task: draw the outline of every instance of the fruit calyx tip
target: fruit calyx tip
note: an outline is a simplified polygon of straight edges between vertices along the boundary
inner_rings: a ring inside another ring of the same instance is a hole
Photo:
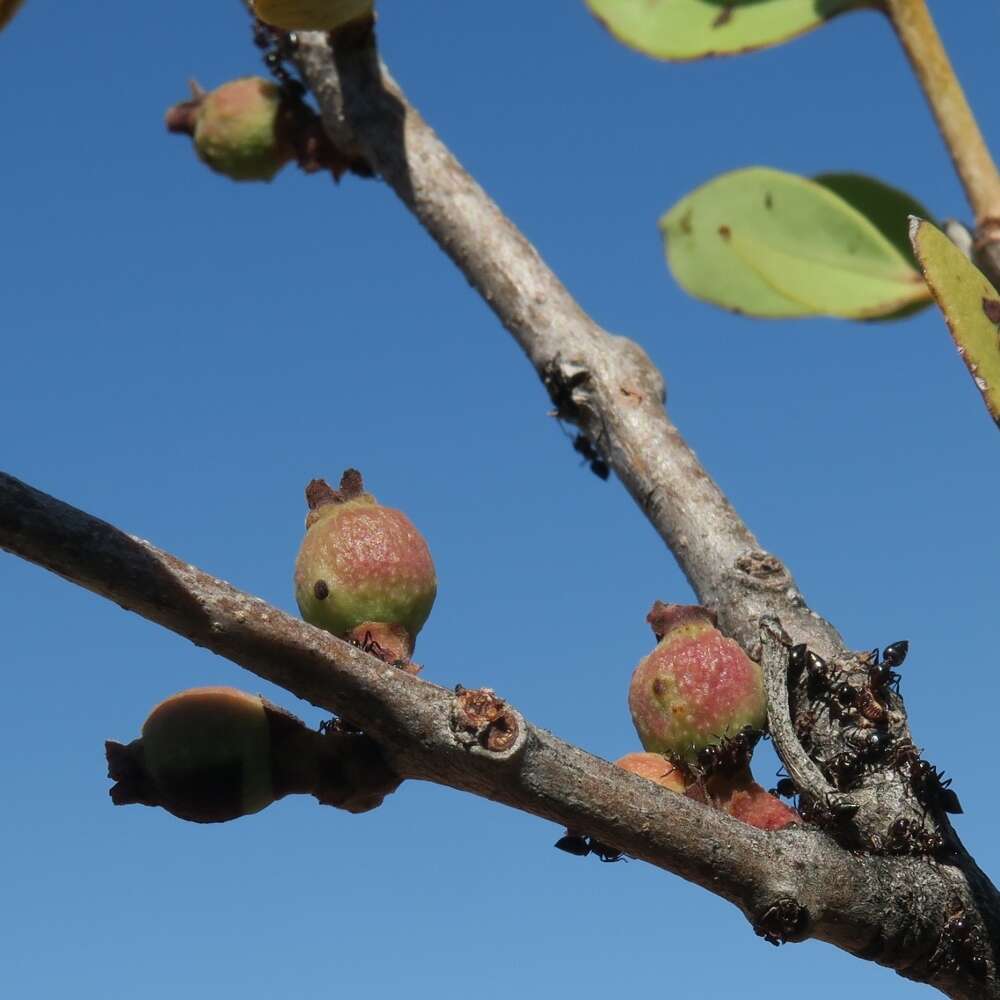
[[[683,626],[699,624],[717,628],[717,618],[714,612],[702,606],[690,605],[668,604],[657,600],[648,614],[646,620],[650,625],[657,640],[661,640],[669,631]]]
[[[335,490],[323,478],[317,478],[310,481],[305,490],[306,502],[311,513],[331,504],[345,503],[365,495],[362,476],[358,470],[349,467],[342,475],[339,489]]]

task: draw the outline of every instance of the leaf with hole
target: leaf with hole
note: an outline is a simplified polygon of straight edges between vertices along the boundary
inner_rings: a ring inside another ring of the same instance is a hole
[[[890,317],[912,306],[929,301],[929,291],[908,256],[854,206],[823,184],[771,168],[755,167],[720,175],[685,197],[661,218],[659,226],[665,241],[668,264],[675,278],[689,294],[728,309],[762,317],[797,317],[821,315],[858,319]]]
[[[782,43],[819,26],[837,15],[848,11],[878,6],[875,0],[587,0],[588,8],[620,42],[647,55],[664,60],[690,60],[717,55],[738,54]]]
[[[935,299],[945,317],[951,335],[994,421],[1000,426],[1000,296],[989,281],[941,231],[927,221],[915,217],[911,219],[910,236],[918,260]]]

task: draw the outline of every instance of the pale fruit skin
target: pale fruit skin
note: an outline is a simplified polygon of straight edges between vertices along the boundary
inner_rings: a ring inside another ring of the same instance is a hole
[[[373,0],[254,0],[254,11],[262,22],[287,30],[313,30],[332,31],[352,21],[371,16],[374,5]]]
[[[802,823],[802,819],[799,813],[773,796],[753,780],[733,788],[731,793],[723,802],[723,809],[735,818],[759,829],[771,831]]]
[[[772,795],[755,781],[748,767],[734,774],[720,774],[709,777],[707,781],[695,783],[686,790],[688,797],[721,810],[741,821],[762,830],[774,831],[803,822],[798,812]]]
[[[271,778],[271,745],[269,723],[262,698],[228,687],[207,687],[185,690],[164,700],[153,709],[143,725],[141,735],[146,770],[162,795],[162,804],[180,818],[201,822],[219,822],[260,811],[275,800]]]
[[[407,516],[400,511],[378,505],[369,493],[343,502],[328,503],[310,512],[310,523],[295,564],[295,597],[304,620],[344,638],[366,623],[384,623],[397,626],[409,637],[410,650],[434,603],[437,587],[434,565],[426,541]]]
[[[683,793],[693,779],[689,772],[681,765],[669,761],[660,754],[645,752],[633,752],[620,758],[615,762],[617,766],[654,782],[672,791]]]
[[[746,725],[760,730],[766,723],[766,703],[760,666],[748,658],[740,646],[717,631],[711,614],[698,606],[666,605],[658,601],[648,617],[660,641],[654,650],[640,662],[633,675],[629,693],[629,707],[642,744],[648,751],[667,755],[676,760],[694,762],[698,751],[740,731]]]
[[[194,132],[194,144],[199,157],[212,169],[232,179],[242,181],[270,181],[292,157],[292,151],[280,138],[279,117],[282,105],[282,91],[276,84],[258,77],[248,77],[229,82],[204,95],[198,108]]]

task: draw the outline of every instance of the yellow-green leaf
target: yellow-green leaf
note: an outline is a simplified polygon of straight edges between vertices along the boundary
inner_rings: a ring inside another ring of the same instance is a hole
[[[253,0],[254,11],[262,22],[287,30],[334,30],[350,22],[372,14],[375,0]]]
[[[779,44],[821,25],[836,15],[847,11],[876,6],[875,0],[587,0],[588,8],[618,40],[647,55],[664,60],[688,60],[726,54],[737,54]]]
[[[821,315],[855,318],[888,317],[909,306],[930,299],[921,275],[899,249],[854,207],[822,184],[771,168],[754,167],[723,174],[687,195],[659,220],[665,242],[668,263],[676,279],[690,294],[729,309],[765,317],[794,317]]]
[[[0,0],[0,32],[4,29],[12,19],[22,5],[24,0]]]
[[[994,421],[1000,424],[1000,295],[987,279],[944,234],[929,222],[913,217],[911,221],[910,236],[918,260],[937,303],[944,315],[951,335]]]

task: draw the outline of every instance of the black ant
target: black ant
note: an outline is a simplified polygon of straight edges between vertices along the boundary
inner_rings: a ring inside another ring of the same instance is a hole
[[[573,447],[582,457],[594,474],[603,481],[608,480],[610,473],[610,469],[606,461],[601,457],[588,437],[582,433],[578,433],[573,442]]]
[[[883,848],[891,853],[921,854],[936,855],[943,850],[945,843],[944,839],[938,832],[926,829],[916,821],[905,817],[899,817],[889,827],[887,838]]]
[[[696,757],[697,765],[705,777],[718,773],[735,773],[743,769],[748,765],[755,747],[761,736],[761,731],[747,725],[731,737],[727,736],[717,743],[699,750]]]
[[[946,813],[961,814],[963,810],[956,792],[950,788],[951,779],[943,779],[943,773],[928,762],[918,758],[910,767],[909,772],[911,787],[919,799],[927,804],[937,805]]]
[[[907,655],[909,643],[905,639],[891,644],[883,649],[880,663],[877,649],[871,651],[869,655],[869,680],[872,687],[878,691],[883,692],[891,687],[898,695],[900,678],[894,669],[902,664]]]
[[[252,27],[254,44],[263,52],[263,61],[273,76],[290,96],[300,98],[305,94],[305,87],[299,80],[293,77],[284,64],[296,47],[298,40],[294,32],[284,35],[275,31],[259,20],[255,20]]]
[[[884,759],[888,752],[892,742],[888,734],[878,730],[854,728],[845,732],[845,737],[852,749],[837,754],[824,764],[825,769],[839,789],[846,790],[855,786],[863,775],[865,766],[875,764]]]
[[[610,847],[601,843],[594,838],[567,830],[566,834],[556,842],[554,846],[559,849],[576,856],[584,857],[590,854],[597,856],[601,862],[610,863],[626,860],[622,851]]]
[[[975,977],[984,978],[988,973],[989,965],[984,953],[985,949],[980,935],[964,909],[958,908],[949,918],[943,930],[935,953],[930,962],[931,971],[956,971],[966,967]]]
[[[366,631],[362,640],[351,639],[350,642],[357,647],[363,652],[368,653],[382,660],[386,660],[386,652],[383,646],[375,640],[370,631]]]
[[[788,775],[780,777],[776,784],[775,788],[769,790],[773,796],[794,799],[798,793],[797,788],[794,782]],[[777,772],[780,776],[781,771]]]
[[[863,729],[855,728],[845,733],[845,737],[850,745],[854,748],[859,759],[865,764],[874,764],[885,758],[892,744],[892,739],[887,733],[874,729]]]
[[[863,771],[863,760],[859,755],[849,752],[843,752],[836,755],[825,765],[825,769],[839,790],[847,790],[855,786],[860,779]]]
[[[829,667],[825,660],[814,652],[808,649],[805,643],[791,646],[789,657],[789,665],[791,669],[798,671],[805,669],[826,679],[829,677]]]
[[[911,743],[906,743],[895,750],[893,762],[895,767],[908,778],[911,789],[920,801],[929,807],[938,806],[942,811],[953,814],[961,814],[963,810],[956,792],[950,788],[951,779],[945,779],[941,771],[920,757],[918,748]]]
[[[834,795],[827,795],[822,798],[807,798],[800,796],[799,811],[806,821],[824,827],[836,827],[846,822],[858,811],[859,805]]]

